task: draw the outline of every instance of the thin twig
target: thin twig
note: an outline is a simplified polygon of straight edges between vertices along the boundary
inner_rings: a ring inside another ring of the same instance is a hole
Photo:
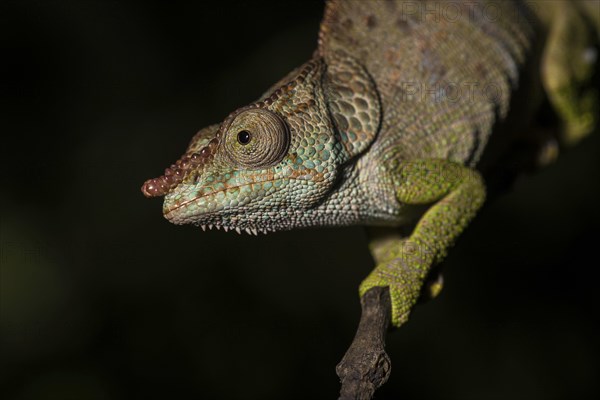
[[[390,322],[391,306],[389,291],[387,287],[374,287],[362,296],[361,301],[362,311],[360,323],[353,341],[340,363],[336,366],[336,371],[341,381],[340,395],[339,400],[368,400],[372,398],[375,391],[386,382],[390,375],[391,369],[391,361],[385,350],[385,336]]]

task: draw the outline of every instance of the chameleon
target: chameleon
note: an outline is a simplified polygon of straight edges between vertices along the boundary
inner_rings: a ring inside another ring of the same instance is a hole
[[[368,229],[370,250],[376,266],[359,286],[360,297],[374,287],[388,287],[391,301],[391,323],[397,328],[405,323],[419,298],[437,296],[444,283],[435,270],[486,200],[486,174],[510,152],[514,143],[523,143],[540,165],[552,161],[559,151],[582,140],[598,127],[598,89],[594,84],[600,29],[600,12],[596,1],[552,1],[482,0],[478,1],[328,0],[320,27],[317,48],[310,59],[277,82],[255,101],[230,113],[222,122],[201,129],[193,137],[185,153],[160,176],[146,181],[141,188],[145,197],[164,197],[163,214],[170,222],[254,234],[312,227],[363,225]],[[551,128],[539,126],[539,113],[549,109],[555,122]]]

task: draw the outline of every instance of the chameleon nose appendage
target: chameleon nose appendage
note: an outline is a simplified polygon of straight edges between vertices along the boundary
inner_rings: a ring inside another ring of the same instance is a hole
[[[182,176],[182,171],[179,169],[175,169],[175,172],[168,176],[166,172],[164,173],[166,174],[160,177],[147,180],[143,185],[141,189],[143,194],[148,198],[155,197],[160,197],[165,195],[175,187],[178,183],[182,181],[181,174]],[[169,167],[168,171],[172,171]]]
[[[166,195],[187,178],[192,177],[197,178],[205,165],[213,156],[215,149],[218,144],[218,139],[214,138],[203,148],[198,153],[186,154],[179,159],[176,163],[167,168],[162,176],[148,180],[142,185],[141,190],[144,195],[149,198],[154,197],[161,197]]]

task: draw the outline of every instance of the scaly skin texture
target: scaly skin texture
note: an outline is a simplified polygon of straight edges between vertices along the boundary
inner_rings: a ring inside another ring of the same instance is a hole
[[[233,112],[221,123],[205,128],[194,137],[186,153],[160,177],[147,181],[141,190],[149,197],[165,195],[163,214],[173,223],[223,228],[254,233],[317,226],[371,225],[370,248],[377,265],[360,287],[361,295],[376,286],[389,286],[392,303],[392,323],[397,326],[403,324],[424,288],[432,298],[441,290],[441,279],[431,280],[431,268],[440,262],[485,200],[485,184],[476,168],[492,135],[505,134],[507,139],[532,135],[530,123],[545,95],[561,120],[558,142],[574,143],[592,131],[597,123],[597,91],[591,84],[598,33],[593,4],[577,5],[562,1],[540,3],[511,1],[400,1],[332,0],[327,3],[316,52],[311,60],[282,79],[254,103]],[[496,128],[512,117],[521,123],[506,124],[512,131],[498,133]],[[517,88],[523,100],[518,104]]]

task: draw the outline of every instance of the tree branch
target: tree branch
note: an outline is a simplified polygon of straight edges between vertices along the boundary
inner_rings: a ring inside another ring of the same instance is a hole
[[[374,287],[364,294],[361,299],[362,313],[358,328],[353,341],[340,363],[336,366],[336,371],[341,381],[340,395],[339,400],[368,400],[372,398],[375,391],[387,381],[391,372],[391,361],[385,350],[385,336],[390,322],[391,306],[389,291],[388,287]]]

